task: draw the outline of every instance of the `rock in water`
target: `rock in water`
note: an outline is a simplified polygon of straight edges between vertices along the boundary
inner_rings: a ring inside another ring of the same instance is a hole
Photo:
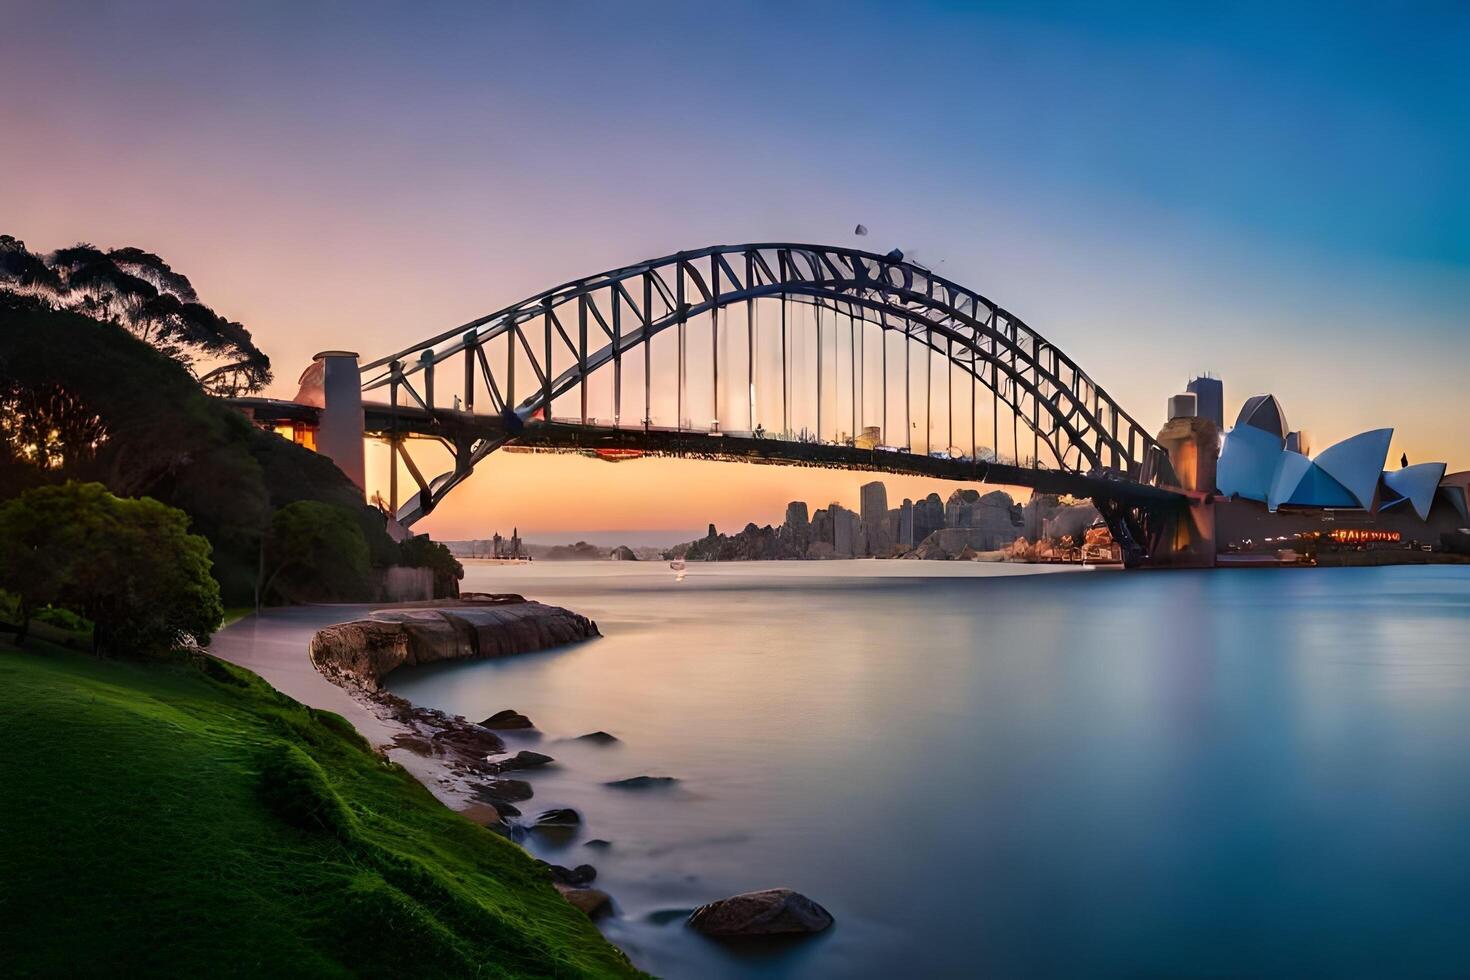
[[[642,775],[613,781],[604,784],[613,788],[635,790],[646,789],[667,788],[677,784],[678,780],[674,777]]]
[[[481,727],[497,730],[518,730],[535,728],[533,724],[527,716],[511,709],[505,709],[490,716],[480,723]]]
[[[741,894],[705,905],[695,910],[689,918],[688,924],[699,932],[713,937],[732,938],[755,936],[810,934],[823,931],[833,924],[833,917],[822,907],[810,899],[790,889],[778,888]]]
[[[603,745],[616,743],[620,741],[616,736],[601,730],[575,737],[574,741],[582,741]]]
[[[496,771],[501,772],[529,769],[544,766],[555,761],[552,757],[532,751],[522,750],[509,759],[498,761],[491,764]]]
[[[574,868],[569,869],[564,866],[538,861],[538,865],[544,866],[555,883],[572,887],[585,887],[595,880],[597,873],[593,866],[586,864],[579,865]]]
[[[581,819],[578,813],[571,809],[558,809],[543,812],[529,829],[534,832],[544,841],[563,845],[568,844],[580,831]]]
[[[562,808],[545,811],[539,815],[535,827],[574,827],[580,825],[581,821],[580,816],[575,809]]]
[[[477,785],[472,789],[477,799],[496,805],[505,802],[523,802],[532,798],[534,794],[531,785],[523,780],[509,779],[498,779]]]

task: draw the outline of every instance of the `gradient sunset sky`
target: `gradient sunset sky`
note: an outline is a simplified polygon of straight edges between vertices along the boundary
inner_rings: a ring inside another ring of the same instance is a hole
[[[81,241],[154,250],[192,278],[206,302],[250,327],[277,367],[273,394],[289,396],[313,352],[346,347],[374,358],[566,280],[686,248],[747,241],[806,241],[905,251],[1013,310],[1068,353],[1150,429],[1162,423],[1166,399],[1200,371],[1224,377],[1230,419],[1245,396],[1272,390],[1319,447],[1369,427],[1394,426],[1392,456],[1470,465],[1470,4],[1176,4],[700,3],[670,4],[85,3],[0,1],[0,229],[43,251]],[[587,529],[680,530],[778,521],[788,499],[855,504],[863,474],[666,460],[629,464],[498,454],[420,527],[442,537],[478,536],[516,524],[535,541]],[[887,478],[891,498],[951,488],[932,480]]]

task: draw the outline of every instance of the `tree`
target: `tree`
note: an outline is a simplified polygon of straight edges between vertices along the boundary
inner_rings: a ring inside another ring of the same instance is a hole
[[[205,646],[223,616],[218,585],[211,576],[210,545],[205,538],[188,533],[188,515],[149,498],[125,499],[110,494],[101,484],[69,482],[61,485],[38,487],[0,505],[0,587],[19,597],[22,642],[32,614],[41,606],[55,604],[94,621],[93,644],[95,651],[146,654],[169,649],[189,640]]]
[[[327,458],[256,427],[232,407],[206,394],[184,367],[119,326],[48,307],[31,298],[7,294],[0,287],[0,500],[29,487],[68,480],[97,481],[119,496],[148,496],[187,512],[193,530],[212,542],[213,574],[230,604],[249,603],[258,586],[261,548],[273,511],[301,498],[336,504],[352,512],[369,545],[372,565],[398,562],[398,545],[386,534],[383,514],[363,504],[361,491]]]
[[[262,553],[262,581],[258,598],[264,600],[273,593],[288,601],[364,600],[369,594],[369,550],[361,528],[354,514],[343,506],[301,499],[282,507],[273,515]]]
[[[84,242],[43,257],[30,252],[21,240],[0,234],[0,291],[119,325],[186,367],[204,389],[214,394],[235,396],[260,390],[272,379],[269,359],[254,343],[248,330],[238,322],[228,320],[201,303],[189,279],[171,268],[160,256],[130,246],[104,252]]]

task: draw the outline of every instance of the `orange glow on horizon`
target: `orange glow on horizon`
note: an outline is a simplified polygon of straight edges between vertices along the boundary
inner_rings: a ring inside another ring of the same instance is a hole
[[[789,501],[804,500],[813,510],[834,501],[854,510],[859,509],[859,487],[876,479],[886,485],[890,509],[907,497],[917,500],[932,492],[946,499],[954,489],[1005,490],[1019,502],[1029,498],[1028,490],[904,475],[720,461],[653,458],[613,463],[571,454],[497,452],[488,457],[465,484],[449,494],[437,510],[414,527],[442,539],[478,538],[519,526],[522,536],[534,541],[551,535],[595,529],[702,532],[709,522],[726,534],[741,530],[747,523],[780,524]],[[370,481],[384,470],[373,463],[386,459],[386,450],[370,446],[369,465]],[[401,495],[413,485],[400,478]],[[371,481],[369,491],[386,489]]]

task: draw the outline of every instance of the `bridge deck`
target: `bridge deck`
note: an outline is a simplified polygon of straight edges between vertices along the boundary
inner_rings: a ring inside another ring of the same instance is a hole
[[[930,476],[946,480],[1030,488],[1038,491],[1091,498],[1102,497],[1133,503],[1182,501],[1179,493],[1118,478],[1100,477],[1000,463],[938,457],[890,449],[867,449],[827,443],[794,442],[742,433],[716,433],[648,427],[631,428],[563,422],[530,422],[513,435],[500,417],[437,409],[432,419],[422,409],[371,403],[364,405],[364,431],[381,436],[394,431],[411,436],[506,440],[505,448],[571,452],[605,451],[636,452],[645,456],[721,460]]]

